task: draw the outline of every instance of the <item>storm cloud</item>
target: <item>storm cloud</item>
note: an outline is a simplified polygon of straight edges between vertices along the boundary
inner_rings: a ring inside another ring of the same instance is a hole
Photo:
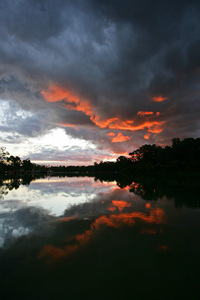
[[[27,115],[23,118],[18,118],[16,123],[12,125],[12,118],[0,127],[3,132],[10,126],[14,132],[27,136],[39,136],[54,128],[63,127],[70,136],[91,141],[100,150],[108,149],[115,153],[125,153],[145,143],[169,144],[173,137],[199,137],[199,122],[200,106],[199,102],[200,86],[200,5],[197,1],[163,1],[149,0],[131,1],[111,0],[103,1],[87,0],[81,1],[22,0],[18,1],[0,1],[0,99],[15,102]],[[14,114],[14,107],[10,114]]]

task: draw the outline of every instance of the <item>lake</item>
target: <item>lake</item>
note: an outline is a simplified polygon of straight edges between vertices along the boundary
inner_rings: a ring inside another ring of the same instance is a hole
[[[185,297],[192,299],[199,297],[200,261],[200,192],[198,182],[188,181],[188,179],[174,180],[147,178],[122,180],[98,180],[97,177],[51,177],[24,179],[6,179],[1,181],[0,192],[0,299],[148,299],[181,299]]]

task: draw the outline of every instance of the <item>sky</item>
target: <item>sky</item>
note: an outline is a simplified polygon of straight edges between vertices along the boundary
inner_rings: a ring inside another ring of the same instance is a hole
[[[177,137],[181,139],[189,137],[198,138],[200,134],[200,2],[193,0],[125,0],[4,0],[0,0],[0,147],[4,146],[13,155],[18,155],[22,158],[30,158],[33,162],[55,165],[86,165],[105,160],[115,160],[118,156],[127,154],[144,144],[171,145],[172,138]]]

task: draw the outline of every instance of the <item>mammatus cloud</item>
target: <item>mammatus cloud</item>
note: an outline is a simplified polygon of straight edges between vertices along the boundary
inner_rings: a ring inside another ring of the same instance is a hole
[[[83,139],[93,144],[100,150],[108,150],[114,153],[123,153],[128,152],[146,142],[164,145],[171,143],[172,137],[199,137],[199,132],[200,54],[200,4],[196,1],[179,0],[163,2],[150,0],[134,1],[90,1],[49,1],[43,0],[15,1],[0,1],[0,100],[14,102],[24,113],[24,118],[17,117],[15,127],[11,116],[16,113],[11,108],[9,116],[1,127],[1,131],[10,133],[10,137],[19,134],[26,137],[40,136],[54,128],[63,128],[69,136]],[[108,134],[113,131],[113,136]]]

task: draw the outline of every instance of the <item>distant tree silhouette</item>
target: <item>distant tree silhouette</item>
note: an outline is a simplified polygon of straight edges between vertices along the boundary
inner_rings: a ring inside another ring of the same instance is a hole
[[[95,162],[94,165],[86,166],[66,166],[50,167],[38,165],[31,163],[30,159],[21,160],[19,156],[10,156],[5,147],[0,147],[0,171],[1,175],[8,171],[15,173],[24,173],[28,174],[33,171],[35,174],[48,173],[65,173],[72,174],[69,176],[78,176],[85,175],[90,176],[102,173],[107,173],[111,179],[118,175],[111,176],[111,174],[121,174],[129,176],[129,174],[145,174],[153,172],[175,172],[173,173],[182,172],[198,172],[200,168],[200,138],[195,139],[193,138],[188,138],[181,140],[178,138],[173,138],[171,146],[167,146],[163,148],[161,146],[146,144],[135,150],[129,153],[130,157],[120,156],[116,159],[116,162],[110,161],[102,161],[99,163]],[[102,176],[98,175],[99,179]],[[103,178],[105,178],[104,174]]]
[[[19,169],[21,164],[21,160],[19,156],[14,156],[12,155],[7,158],[7,162],[11,164],[11,166],[15,169]]]
[[[25,171],[31,171],[33,169],[33,165],[30,160],[31,159],[26,159],[22,161],[22,167],[23,167]]]
[[[163,148],[154,144],[152,145],[145,144],[138,149],[128,154],[131,156],[131,161],[135,162],[134,166],[138,171],[143,170],[158,170],[156,171],[164,170],[168,170],[173,169],[175,171],[180,170],[194,170],[199,168],[200,160],[199,161],[200,155],[200,138],[195,139],[191,138],[187,138],[182,140],[182,141],[178,138],[174,138],[172,141],[172,146],[167,146]]]
[[[0,163],[5,163],[7,159],[7,157],[9,154],[9,152],[7,152],[5,147],[0,147]]]

